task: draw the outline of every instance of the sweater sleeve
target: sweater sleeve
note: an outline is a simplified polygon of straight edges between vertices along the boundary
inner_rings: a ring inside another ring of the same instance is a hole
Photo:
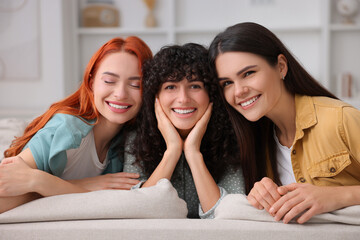
[[[214,218],[214,215],[216,207],[220,204],[221,200],[228,194],[244,194],[245,191],[243,174],[241,168],[234,170],[232,168],[228,167],[225,172],[223,176],[220,180],[218,184],[220,191],[220,197],[218,201],[216,203],[211,209],[204,213],[202,210],[200,203],[199,206],[199,214],[200,218],[206,219],[210,219]]]

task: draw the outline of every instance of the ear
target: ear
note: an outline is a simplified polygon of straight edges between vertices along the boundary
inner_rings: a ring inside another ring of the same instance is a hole
[[[281,76],[281,78],[285,78],[287,74],[288,68],[287,61],[286,57],[282,54],[279,54],[278,57],[278,64],[279,72]]]
[[[89,82],[90,84],[89,85],[92,92],[94,88],[94,82],[95,82],[93,77],[92,74],[89,74]]]

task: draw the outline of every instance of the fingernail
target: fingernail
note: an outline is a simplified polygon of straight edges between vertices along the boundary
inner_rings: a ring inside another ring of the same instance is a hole
[[[273,214],[272,213],[274,212],[274,208],[272,206],[269,210],[269,213]]]

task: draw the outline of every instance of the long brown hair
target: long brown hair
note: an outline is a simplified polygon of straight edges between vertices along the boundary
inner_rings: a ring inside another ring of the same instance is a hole
[[[278,55],[283,54],[287,60],[288,68],[285,84],[286,89],[292,94],[296,94],[312,96],[324,96],[332,98],[337,98],[322,86],[306,71],[274,33],[259,24],[248,22],[234,25],[228,28],[223,32],[218,34],[213,41],[209,49],[209,60],[211,65],[215,70],[215,62],[218,55],[227,52],[246,52],[255,54],[265,59],[271,66],[275,66],[278,62]],[[248,157],[240,159],[244,174],[246,187],[246,191],[249,192],[256,181],[267,175],[266,159],[270,160],[271,167],[273,171],[273,177],[275,182],[280,183],[276,167],[276,148],[272,133],[274,124],[271,120],[265,117],[254,123],[250,123],[252,127],[251,135],[246,127],[248,121],[238,112],[229,105],[226,101],[222,90],[218,84],[219,89],[236,133],[241,154]],[[255,143],[255,149],[250,145]]]
[[[125,39],[119,38],[114,38],[110,40],[97,50],[88,63],[84,73],[82,84],[76,92],[62,100],[51,105],[49,109],[43,114],[32,121],[25,129],[23,136],[16,138],[12,143],[9,149],[4,152],[4,157],[10,157],[19,154],[27,143],[37,132],[39,130],[44,127],[54,114],[61,113],[73,115],[86,120],[96,120],[95,125],[99,116],[99,113],[96,108],[94,102],[94,98],[92,90],[93,78],[103,59],[108,55],[112,53],[123,51],[133,54],[138,58],[139,66],[139,72],[141,73],[142,66],[144,61],[152,58],[152,53],[149,47],[139,37],[131,36]]]

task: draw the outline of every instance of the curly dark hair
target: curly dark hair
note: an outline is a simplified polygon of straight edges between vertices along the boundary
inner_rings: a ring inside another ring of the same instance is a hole
[[[164,82],[168,81],[179,82],[185,78],[189,81],[195,80],[202,81],[209,95],[210,101],[213,102],[213,111],[206,131],[201,144],[201,150],[207,167],[216,181],[221,177],[227,164],[232,164],[235,170],[239,166],[238,155],[238,146],[236,143],[236,137],[226,111],[223,107],[218,89],[213,80],[215,73],[210,67],[208,60],[208,52],[206,48],[198,44],[192,43],[181,45],[164,46],[153,58],[145,63],[143,67],[143,79],[142,83],[143,93],[143,104],[141,109],[137,118],[137,132],[132,151],[136,158],[136,164],[141,166],[146,174],[150,176],[160,162],[166,149],[166,144],[157,126],[157,120],[155,114],[154,106],[155,98]]]

